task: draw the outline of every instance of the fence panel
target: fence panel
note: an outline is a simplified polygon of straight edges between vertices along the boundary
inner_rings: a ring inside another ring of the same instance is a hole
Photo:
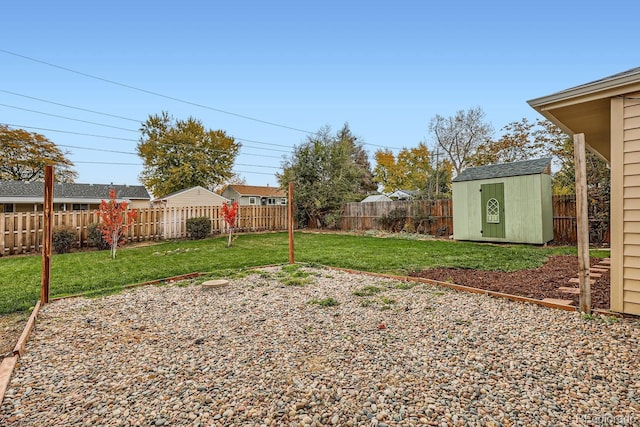
[[[407,214],[407,223],[415,223],[416,232],[434,235],[453,235],[453,212],[451,199],[431,201],[403,201],[360,203],[346,203],[343,207],[341,230],[360,230],[383,229],[383,225],[380,220],[395,209],[404,209]],[[562,244],[577,245],[577,229],[575,199],[575,195],[567,195],[565,196],[553,196],[553,208],[554,242]],[[591,241],[595,243],[610,243],[610,230],[608,219],[590,217]],[[599,204],[598,212],[606,212],[608,208],[604,201],[597,200],[590,203]],[[420,220],[416,224],[416,218]],[[425,215],[429,220],[424,219]]]
[[[220,206],[196,206],[198,207],[149,208],[139,209],[135,224],[127,231],[127,241],[134,242],[168,239],[181,239],[187,237],[186,220],[193,217],[204,216],[211,219],[213,235],[226,232],[227,227],[222,217]],[[20,212],[18,213],[0,213],[0,256],[40,252],[42,246],[43,212]],[[243,206],[239,208],[238,225],[239,231],[267,231],[286,230],[288,222],[287,206]],[[95,211],[55,211],[53,215],[54,229],[63,227],[73,229],[76,233],[77,239],[74,247],[87,247],[87,226],[92,223],[98,223],[99,219]]]

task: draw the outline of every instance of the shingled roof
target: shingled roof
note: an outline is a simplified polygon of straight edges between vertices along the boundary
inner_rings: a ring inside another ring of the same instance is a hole
[[[491,165],[468,168],[461,172],[452,182],[458,182],[479,180],[529,175],[540,174],[545,173],[549,174],[552,158],[543,158],[539,159]]]
[[[123,199],[150,200],[150,195],[144,186],[136,186],[105,184],[56,183],[54,186],[54,199],[84,199],[82,200],[94,199],[98,201],[102,199],[108,199],[110,189],[115,189],[117,199]],[[44,182],[0,181],[0,198],[28,199],[37,198],[42,199],[44,195]]]
[[[235,184],[231,184],[226,188],[232,188],[242,196],[253,196],[282,197],[286,197],[287,193],[283,190],[277,187],[263,186],[256,186]]]

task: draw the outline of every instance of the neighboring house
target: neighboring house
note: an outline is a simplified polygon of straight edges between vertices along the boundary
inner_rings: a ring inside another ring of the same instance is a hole
[[[483,166],[465,169],[453,181],[452,186],[454,239],[459,240],[544,244],[553,239],[553,219],[551,166],[551,157],[532,160]]]
[[[200,186],[197,186],[178,191],[167,195],[161,198],[154,199],[151,203],[153,207],[181,207],[204,206],[220,206],[228,201],[227,199],[215,193]]]
[[[383,202],[389,202],[393,200],[389,197],[383,194],[378,194],[376,195],[369,195],[359,203],[364,203]]]
[[[124,185],[100,184],[55,183],[53,195],[54,211],[89,210],[98,209],[101,200],[109,200],[109,189],[115,189],[117,200],[128,202],[131,208],[148,208],[151,197],[144,186],[130,186]],[[23,212],[42,211],[44,198],[44,182],[0,181],[0,212]]]
[[[570,135],[583,134],[589,147],[608,161],[611,168],[611,230],[611,275],[610,304],[611,310],[640,316],[640,67],[528,101],[529,105]]]
[[[287,192],[276,187],[264,186],[255,186],[230,184],[222,191],[222,196],[233,201],[238,201],[239,206],[258,205],[287,205]]]
[[[417,195],[418,191],[416,190],[397,190],[392,193],[386,195],[393,200],[411,200]]]

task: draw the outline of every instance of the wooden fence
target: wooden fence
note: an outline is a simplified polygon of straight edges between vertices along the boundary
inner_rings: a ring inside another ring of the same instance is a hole
[[[440,200],[400,201],[363,203],[346,203],[343,207],[342,230],[364,230],[384,228],[382,218],[386,218],[388,222],[393,222],[394,210],[401,209],[406,212],[407,220],[415,232],[433,235],[449,235],[453,233],[453,217],[451,200],[447,199]],[[395,228],[398,224],[391,224],[391,228]],[[405,224],[399,224],[402,229]]]
[[[187,218],[205,216],[211,219],[213,235],[227,231],[219,206],[207,206],[205,207],[156,208],[139,209],[135,224],[128,230],[127,241],[136,242],[169,239],[187,238],[186,223]],[[0,213],[0,256],[39,252],[42,246],[43,212]],[[287,230],[287,206],[239,206],[237,231],[247,231]],[[94,211],[58,211],[53,214],[53,228],[70,228],[77,233],[76,247],[87,247],[87,225],[99,222],[98,217]]]
[[[431,201],[404,201],[361,203],[348,203],[343,206],[342,230],[359,230],[382,229],[389,225],[389,221],[385,221],[395,209],[404,209],[407,214],[407,222],[418,232],[434,235],[453,235],[453,212],[451,199]],[[564,244],[575,245],[577,241],[577,234],[575,200],[574,194],[567,196],[553,196],[553,204],[554,242]],[[608,218],[596,218],[593,212],[608,212],[609,206],[603,201],[590,200],[590,239],[592,243],[610,243],[610,235]],[[426,221],[424,216],[431,217],[431,221]]]

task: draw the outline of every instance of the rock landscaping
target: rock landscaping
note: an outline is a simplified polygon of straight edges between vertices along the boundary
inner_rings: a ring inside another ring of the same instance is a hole
[[[0,411],[0,425],[17,426],[282,426],[392,426],[639,425],[640,421],[640,326],[637,320],[589,316],[421,284],[317,268],[293,267],[267,268],[228,278],[228,287],[203,289],[200,278],[179,284],[141,287],[98,299],[75,298],[57,301],[41,309],[39,320],[13,376]]]

